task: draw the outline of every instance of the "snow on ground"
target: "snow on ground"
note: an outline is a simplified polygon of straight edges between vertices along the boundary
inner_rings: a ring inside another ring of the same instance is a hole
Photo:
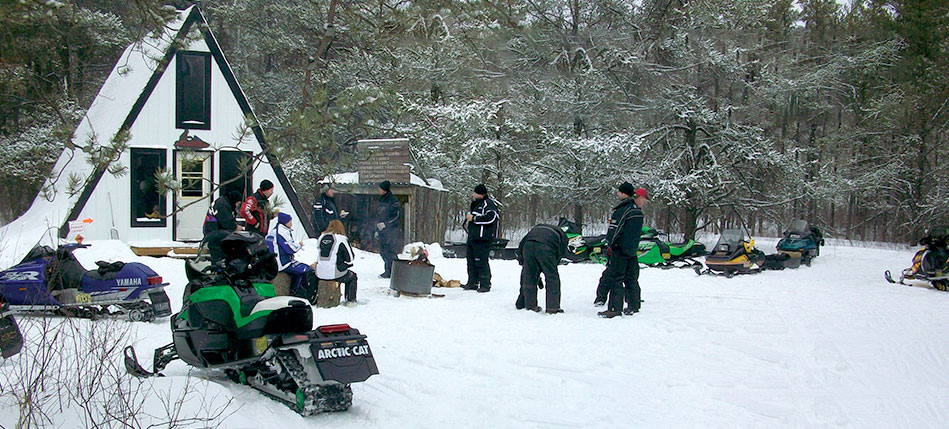
[[[495,281],[491,293],[483,294],[457,289],[436,289],[444,298],[398,298],[387,295],[388,281],[377,278],[383,267],[378,255],[358,251],[359,307],[314,310],[316,324],[348,323],[367,334],[381,374],[354,386],[355,398],[351,411],[303,418],[252,389],[228,383],[220,373],[193,371],[180,362],[168,366],[163,384],[183,384],[189,374],[212,381],[213,391],[233,396],[235,413],[222,423],[228,428],[292,427],[588,427],[596,425],[630,427],[939,427],[949,420],[949,319],[949,295],[927,288],[889,285],[881,278],[884,268],[897,272],[909,264],[913,251],[827,246],[812,267],[733,278],[698,276],[691,270],[643,269],[641,276],[644,303],[641,314],[609,320],[597,318],[592,299],[602,267],[594,264],[561,265],[564,314],[549,316],[514,309],[519,268],[515,261],[491,261]],[[185,280],[181,260],[133,257],[120,242],[99,242],[76,254],[86,266],[105,256],[147,263],[172,284],[168,291],[177,310]],[[152,349],[171,341],[166,319],[152,324],[136,324],[138,358],[148,360]],[[464,259],[435,259],[436,271],[447,279],[466,280]],[[17,417],[13,408],[0,412],[0,424],[10,427]],[[309,240],[301,260],[314,260],[316,241]],[[759,249],[774,250],[774,241],[759,240]]]

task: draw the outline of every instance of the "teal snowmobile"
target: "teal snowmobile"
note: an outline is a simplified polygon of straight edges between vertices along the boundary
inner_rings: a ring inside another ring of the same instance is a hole
[[[917,244],[923,245],[914,256],[912,266],[903,270],[898,283],[910,286],[905,280],[919,280],[930,282],[934,288],[943,291],[949,290],[949,226],[931,227]],[[884,274],[887,281],[891,283],[897,283],[892,277],[891,273],[887,270]]]
[[[231,234],[221,241],[224,258],[204,269],[206,275],[189,282],[185,289],[182,310],[171,317],[172,343],[155,350],[153,358],[153,373],[140,366],[132,346],[125,349],[125,363],[128,373],[141,377],[149,377],[160,373],[170,362],[179,359],[194,367],[223,371],[232,381],[249,386],[272,398],[285,403],[303,416],[322,412],[347,410],[351,406],[353,396],[350,384],[364,381],[379,372],[365,335],[346,324],[323,325],[313,330],[313,314],[311,304],[304,298],[276,295],[270,280],[278,273],[275,257],[260,236],[245,231]]]
[[[560,218],[558,222],[558,227],[565,232],[568,240],[567,250],[563,258],[571,262],[580,262],[591,261],[599,263],[606,263],[608,245],[606,241],[606,235],[582,236],[582,225],[570,221],[565,218]]]
[[[701,263],[692,258],[706,254],[704,244],[692,240],[676,243],[661,240],[660,236],[669,236],[654,228],[644,226],[637,254],[639,263],[649,266],[664,268],[687,268],[702,267]]]
[[[810,227],[805,220],[800,219],[792,221],[790,228],[785,233],[783,238],[778,242],[776,247],[779,254],[788,256],[782,260],[785,268],[798,268],[803,262],[807,267],[811,265],[812,260],[820,255],[820,246],[824,245],[824,239],[819,229],[815,227]]]

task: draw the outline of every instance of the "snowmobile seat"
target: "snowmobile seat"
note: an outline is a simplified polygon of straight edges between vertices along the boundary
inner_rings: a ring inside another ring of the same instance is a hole
[[[56,257],[44,269],[44,273],[47,280],[47,286],[49,290],[75,289],[79,289],[81,285],[81,280],[87,271],[69,250],[61,248],[56,251]]]
[[[120,261],[114,262],[97,261],[96,263],[98,267],[96,270],[87,271],[84,275],[84,277],[96,280],[113,280],[117,278],[120,271],[124,268],[125,263]]]
[[[583,241],[588,245],[598,244],[605,241],[606,239],[606,235],[604,234],[600,234],[602,235],[590,236],[582,237]]]

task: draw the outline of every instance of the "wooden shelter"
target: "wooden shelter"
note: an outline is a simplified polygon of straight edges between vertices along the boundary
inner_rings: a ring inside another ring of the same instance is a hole
[[[361,140],[356,143],[359,156],[358,172],[337,174],[327,178],[323,182],[333,182],[337,190],[335,199],[339,210],[345,210],[351,214],[344,220],[350,240],[358,247],[365,250],[376,250],[378,246],[373,236],[379,197],[379,183],[385,180],[391,181],[391,191],[403,205],[401,223],[405,243],[418,242],[430,243],[443,241],[450,215],[449,194],[437,179],[425,179],[412,173],[413,165],[406,138],[396,139],[377,139]]]

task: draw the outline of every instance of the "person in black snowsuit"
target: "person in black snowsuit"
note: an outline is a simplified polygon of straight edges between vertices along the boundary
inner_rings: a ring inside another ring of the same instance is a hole
[[[531,229],[520,242],[516,255],[518,261],[522,266],[520,281],[520,293],[514,306],[518,309],[526,309],[538,312],[542,309],[538,305],[538,287],[545,287],[540,282],[540,274],[543,273],[546,286],[546,313],[551,314],[562,313],[560,306],[561,291],[558,267],[559,263],[566,251],[568,240],[566,235],[561,229],[551,225],[541,224]]]
[[[608,251],[607,266],[602,275],[597,291],[596,304],[608,300],[608,309],[597,314],[602,317],[610,318],[623,314],[629,315],[639,311],[641,303],[641,291],[638,281],[639,270],[637,252],[644,220],[641,208],[647,200],[646,190],[642,188],[635,189],[627,181],[618,187],[617,197],[622,201],[612,210],[607,233]],[[628,304],[627,309],[623,308],[624,301]]]
[[[319,234],[327,228],[332,220],[340,220],[349,214],[345,211],[340,212],[337,208],[335,197],[335,185],[327,183],[321,187],[321,194],[312,207],[313,227],[314,231]]]
[[[401,203],[391,192],[391,184],[387,179],[378,185],[380,197],[376,213],[375,236],[378,240],[380,245],[380,253],[384,263],[384,272],[378,277],[385,278],[391,278],[392,264],[402,246],[403,238],[399,223],[401,215]]]
[[[466,250],[468,281],[462,288],[468,290],[476,290],[482,293],[490,291],[491,283],[491,273],[489,263],[490,246],[496,241],[500,216],[497,204],[493,199],[487,196],[488,191],[484,184],[480,184],[475,187],[469,212],[466,216],[468,236]]]
[[[240,227],[236,220],[237,208],[242,201],[242,196],[240,192],[233,190],[219,197],[208,210],[203,226],[203,231],[204,239],[211,257],[215,261],[224,257],[220,244],[221,240],[229,234],[240,229]]]

